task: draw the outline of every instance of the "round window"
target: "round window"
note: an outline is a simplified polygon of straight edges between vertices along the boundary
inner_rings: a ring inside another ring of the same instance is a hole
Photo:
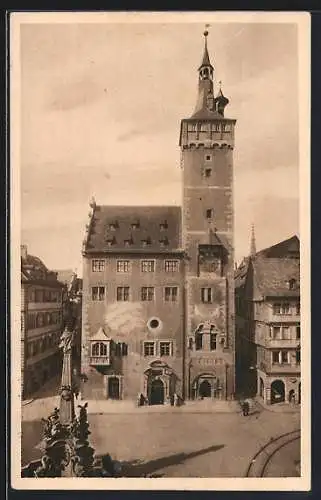
[[[159,320],[155,318],[151,320],[150,323],[150,327],[153,328],[153,329],[158,327],[159,325]]]

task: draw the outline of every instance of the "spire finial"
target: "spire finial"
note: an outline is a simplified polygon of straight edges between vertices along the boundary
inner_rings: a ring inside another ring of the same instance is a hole
[[[251,230],[251,235],[250,252],[250,256],[255,256],[256,252],[256,245],[255,232],[254,223],[252,223]]]

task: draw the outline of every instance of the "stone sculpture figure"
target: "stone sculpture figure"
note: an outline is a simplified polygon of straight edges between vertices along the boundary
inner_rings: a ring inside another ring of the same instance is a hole
[[[72,350],[74,333],[65,329],[62,335],[61,335],[59,347],[60,348],[62,349],[64,354],[69,353],[71,353]]]

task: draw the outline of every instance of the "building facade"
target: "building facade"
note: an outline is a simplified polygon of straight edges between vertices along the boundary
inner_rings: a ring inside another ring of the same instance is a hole
[[[83,393],[84,398],[134,399],[141,393],[150,404],[169,403],[177,393],[181,398],[231,398],[235,392],[234,367],[234,292],[233,197],[233,157],[235,120],[225,118],[224,113],[228,100],[220,89],[214,97],[214,70],[209,58],[206,31],[203,61],[198,71],[198,99],[193,115],[181,122],[180,136],[183,200],[183,207],[166,206],[132,207],[99,206],[92,202],[83,247],[82,365]]]
[[[300,320],[300,246],[298,238],[294,237],[252,255],[243,262],[236,273],[236,312],[237,378],[240,382],[239,391],[245,393],[249,391],[262,398],[266,404],[289,402],[301,403],[300,361],[300,345],[301,341]]]
[[[63,284],[58,281],[56,273],[49,271],[40,259],[28,254],[26,245],[21,245],[21,353],[22,381],[22,398],[29,396],[41,388],[48,380],[61,372],[61,355],[58,348],[63,327]]]

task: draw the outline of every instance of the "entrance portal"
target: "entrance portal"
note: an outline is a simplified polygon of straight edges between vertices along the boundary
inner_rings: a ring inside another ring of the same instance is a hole
[[[280,403],[285,401],[285,389],[284,382],[280,380],[275,380],[271,385],[271,402],[272,404],[276,403]]]
[[[164,385],[161,379],[156,379],[151,382],[150,395],[150,404],[152,405],[156,405],[163,404],[164,402]]]
[[[199,388],[199,396],[202,398],[211,397],[211,385],[208,380],[203,380],[200,385]]]
[[[109,399],[119,400],[120,399],[119,380],[117,377],[110,377],[108,380],[108,395]]]

